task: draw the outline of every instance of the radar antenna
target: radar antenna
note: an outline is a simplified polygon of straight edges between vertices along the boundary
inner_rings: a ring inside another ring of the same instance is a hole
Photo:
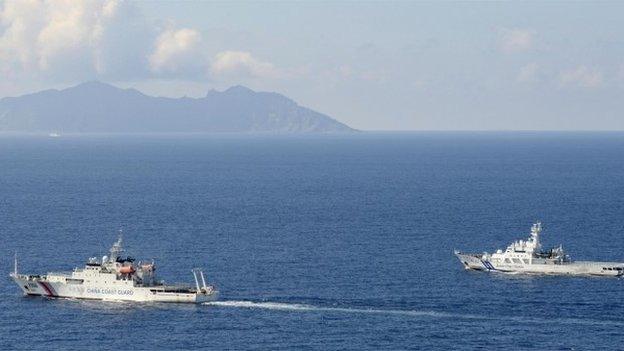
[[[120,253],[123,252],[122,244],[123,242],[123,232],[120,228],[119,232],[118,239],[113,245],[110,250],[110,254],[109,261],[112,262],[116,262],[116,261],[119,257]]]

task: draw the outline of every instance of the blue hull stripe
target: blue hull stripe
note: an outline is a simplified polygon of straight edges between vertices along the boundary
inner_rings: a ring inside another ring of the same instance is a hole
[[[488,261],[483,261],[482,259],[482,262],[485,268],[489,270],[495,270],[495,269],[492,264]]]

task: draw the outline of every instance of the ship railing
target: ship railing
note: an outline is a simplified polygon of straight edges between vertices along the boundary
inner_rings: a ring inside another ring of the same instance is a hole
[[[71,278],[72,276],[72,272],[63,271],[61,272],[48,272],[47,275],[50,276],[54,276],[69,277]]]
[[[484,253],[465,252],[463,252],[458,250],[454,250],[454,254],[457,255],[461,255],[477,257],[477,258],[482,257]]]

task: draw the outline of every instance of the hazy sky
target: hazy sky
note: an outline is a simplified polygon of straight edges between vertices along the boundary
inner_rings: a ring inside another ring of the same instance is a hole
[[[599,129],[603,130],[624,129],[624,2],[568,3],[512,2],[508,3],[434,2],[236,2],[25,1],[0,1],[0,96],[16,95],[45,88],[69,86],[82,81],[96,79],[162,96],[203,96],[209,89],[241,84],[257,90],[280,92],[307,106],[360,129],[383,130]]]

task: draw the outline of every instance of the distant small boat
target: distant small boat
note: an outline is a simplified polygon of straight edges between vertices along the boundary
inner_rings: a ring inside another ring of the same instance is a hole
[[[60,137],[61,135],[57,133],[53,132],[51,133],[49,133],[49,137]]]

